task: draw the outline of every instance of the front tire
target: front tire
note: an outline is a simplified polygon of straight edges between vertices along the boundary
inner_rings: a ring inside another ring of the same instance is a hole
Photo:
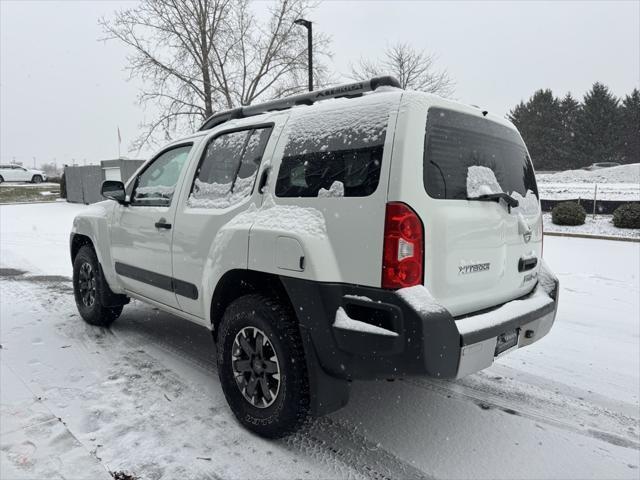
[[[92,247],[86,245],[81,247],[74,260],[73,267],[73,286],[75,299],[78,310],[83,319],[88,323],[92,325],[107,327],[116,319],[120,316],[123,306],[106,306],[102,305],[104,288],[108,288],[105,280],[96,255]]]
[[[218,372],[225,397],[234,414],[243,426],[261,436],[268,438],[280,438],[296,431],[304,424],[309,415],[309,385],[302,341],[295,317],[287,306],[275,299],[258,294],[252,294],[237,298],[225,311],[218,334],[217,349]]]
[[[0,177],[0,183],[3,183],[4,181],[4,179],[1,175]]]
[[[37,184],[42,183],[43,179],[42,176],[38,175],[34,175],[32,178],[31,182],[35,184]]]

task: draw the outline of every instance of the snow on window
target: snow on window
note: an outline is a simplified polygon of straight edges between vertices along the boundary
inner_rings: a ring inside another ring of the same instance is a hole
[[[337,100],[324,102],[309,108],[295,109],[288,123],[287,141],[276,185],[276,196],[281,197],[307,197],[328,196],[361,197],[371,195],[378,187],[386,132],[390,112],[397,106],[397,94],[373,94],[357,101],[347,100]],[[337,195],[337,190],[332,191],[336,181],[343,185],[342,194]]]
[[[397,337],[398,333],[386,329],[381,327],[350,318],[343,308],[339,307],[336,313],[333,326],[340,329],[386,336]]]
[[[168,150],[160,155],[140,174],[136,180],[136,187],[134,191],[132,200],[133,204],[164,206],[170,205],[180,175],[190,151],[192,145],[185,145]]]
[[[250,196],[255,180],[262,156],[271,132],[271,128],[245,130],[224,134],[216,138],[208,145],[187,203],[190,208],[225,208],[238,204]]]
[[[323,102],[313,107],[313,112],[309,112],[304,109],[297,110],[292,113],[291,126],[288,135],[288,142],[285,148],[284,156],[296,155],[304,151],[312,152],[324,150],[333,151],[363,148],[384,143],[384,139],[389,116],[390,109],[396,105],[397,96],[393,94],[377,94],[367,96],[356,103],[349,100],[339,100]]]
[[[318,193],[318,197],[344,197],[344,184],[339,181],[334,181],[329,189],[321,188]]]
[[[468,198],[474,198],[495,193],[501,193],[502,189],[494,173],[490,168],[482,166],[469,166],[467,173],[467,194]]]
[[[255,179],[255,175],[244,179],[238,178],[234,184],[230,183],[225,184],[211,183],[206,183],[196,178],[194,188],[188,200],[187,205],[193,208],[226,208],[237,204],[249,197]]]
[[[137,187],[135,192],[137,200],[152,200],[157,199],[170,200],[172,197],[175,190],[175,186],[155,185],[147,186]]]

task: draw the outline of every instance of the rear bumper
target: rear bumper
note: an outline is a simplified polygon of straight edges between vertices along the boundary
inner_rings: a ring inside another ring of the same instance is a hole
[[[455,319],[445,308],[431,304],[426,308],[393,291],[353,285],[312,282],[288,277],[281,278],[297,313],[307,352],[315,352],[316,364],[331,376],[345,380],[387,378],[409,375],[424,375],[442,378],[458,378],[490,366],[494,361],[499,335],[516,332],[517,340],[515,347],[521,348],[537,341],[549,332],[555,319],[558,302],[558,280],[542,262],[538,284],[530,294],[487,311]],[[362,330],[340,328],[333,325],[337,310],[342,307],[352,319],[382,326],[396,335],[383,335]]]

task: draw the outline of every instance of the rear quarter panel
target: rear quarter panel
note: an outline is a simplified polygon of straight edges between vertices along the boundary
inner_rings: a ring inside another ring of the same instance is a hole
[[[285,147],[288,141],[291,125],[304,120],[305,109],[315,107],[302,107],[293,111],[276,149],[266,197],[262,209],[278,208],[283,215],[273,215],[287,218],[283,221],[256,222],[251,229],[249,255],[249,269],[323,282],[342,282],[376,287],[380,287],[385,207],[387,200],[387,188],[394,140],[397,109],[401,94],[395,91],[371,94],[370,99],[340,100],[346,109],[350,109],[350,102],[371,101],[384,101],[389,109],[389,117],[384,144],[379,184],[373,194],[365,197],[275,197],[275,186]],[[283,238],[296,240],[304,257],[304,270],[288,268],[278,260],[287,257],[277,250],[285,245],[296,245],[290,241],[282,242]],[[309,222],[313,222],[318,219],[317,228],[306,228]]]

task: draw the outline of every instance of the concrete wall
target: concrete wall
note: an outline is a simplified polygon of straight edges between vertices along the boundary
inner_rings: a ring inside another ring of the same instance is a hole
[[[64,171],[67,196],[67,202],[88,204],[98,202],[104,199],[100,194],[100,190],[102,183],[105,179],[104,167],[111,168],[119,167],[121,180],[125,183],[145,161],[142,160],[109,160],[102,161],[100,165],[79,166],[65,167]]]

